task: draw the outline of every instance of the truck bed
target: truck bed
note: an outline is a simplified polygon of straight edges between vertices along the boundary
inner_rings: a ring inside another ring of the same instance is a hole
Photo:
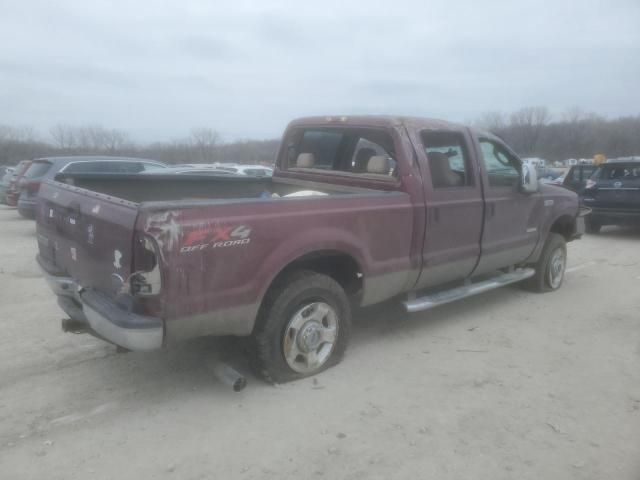
[[[275,198],[283,197],[304,190],[310,190],[330,195],[342,195],[372,191],[342,186],[337,188],[324,184],[320,185],[282,179],[222,176],[149,174],[141,175],[131,174],[58,174],[55,181],[136,203],[190,200],[213,200]]]

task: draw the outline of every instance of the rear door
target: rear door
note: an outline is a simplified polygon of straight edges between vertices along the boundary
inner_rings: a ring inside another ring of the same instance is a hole
[[[426,288],[468,277],[474,269],[480,255],[480,241],[483,221],[484,209],[480,180],[470,147],[470,136],[465,129],[445,131],[426,130],[412,132],[411,137],[423,175],[423,185],[426,201],[426,226],[423,250],[423,267],[416,288]]]
[[[602,166],[597,174],[596,183],[596,188],[589,191],[590,195],[595,198],[597,207],[602,208],[607,208],[636,210],[640,209],[640,163],[636,164],[607,164]]]
[[[513,265],[523,261],[533,252],[539,237],[538,222],[541,217],[541,197],[539,193],[529,194],[520,191],[520,182],[522,163],[503,143],[496,139],[481,136],[477,138],[477,147],[480,153],[480,159],[483,169],[482,175],[486,206],[486,212],[482,237],[482,255],[475,273],[480,274]]]
[[[112,296],[116,295],[123,282],[127,280],[131,272],[134,229],[138,211],[136,204],[63,184],[47,182],[42,185],[36,214],[39,251],[44,263],[64,272],[85,287],[94,288]]]

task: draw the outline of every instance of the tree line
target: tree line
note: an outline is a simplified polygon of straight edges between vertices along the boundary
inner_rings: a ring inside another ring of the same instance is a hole
[[[82,126],[56,125],[50,129],[48,139],[43,139],[37,135],[34,129],[27,127],[15,127],[7,125],[0,125],[0,165],[11,165],[21,160],[49,156],[76,155],[102,155],[138,157],[159,160],[170,164],[193,163],[232,162],[250,164],[273,164],[279,143],[279,139],[257,140],[242,140],[230,142],[223,142],[218,132],[212,128],[202,127],[192,129],[188,137],[171,141],[143,144],[135,143],[127,132],[117,129],[111,129],[100,126]]]
[[[571,158],[592,158],[597,154],[603,154],[608,158],[640,156],[640,115],[608,119],[593,113],[588,113],[576,108],[570,110],[554,119],[547,107],[525,107],[511,113],[497,112],[486,112],[475,121],[476,126],[488,130],[503,139],[517,152],[522,156],[534,156],[553,161]]]
[[[84,126],[56,125],[50,129],[46,138],[40,136],[32,127],[17,127],[0,124],[0,164],[14,164],[21,160],[45,156],[90,154],[131,156],[154,159],[169,163],[195,163],[232,162],[252,164],[272,164],[278,148],[279,139],[224,142],[216,130],[208,127],[193,128],[187,138],[144,144],[134,142],[126,131],[94,125]],[[473,125],[491,132],[505,140],[520,156],[536,156],[552,161],[570,158],[591,158],[600,152],[609,158],[629,156],[640,156],[640,115],[610,119],[578,109],[572,109],[554,118],[547,107],[524,107],[509,113],[494,111],[484,113],[477,118]]]

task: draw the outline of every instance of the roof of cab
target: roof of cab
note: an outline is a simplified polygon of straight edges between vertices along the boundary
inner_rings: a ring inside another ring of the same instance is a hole
[[[366,126],[375,127],[392,127],[402,125],[426,129],[449,130],[458,130],[467,128],[463,125],[438,119],[421,117],[392,115],[332,115],[328,116],[314,116],[298,118],[290,122],[289,127],[309,125],[320,125],[333,126],[340,125],[358,127]]]

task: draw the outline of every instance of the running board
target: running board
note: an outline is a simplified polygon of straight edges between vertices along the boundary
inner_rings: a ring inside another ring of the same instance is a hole
[[[407,312],[411,313],[428,309],[478,294],[524,280],[535,275],[535,270],[531,268],[523,268],[521,269],[516,269],[511,272],[502,274],[476,283],[469,283],[462,286],[412,299],[402,302]]]

